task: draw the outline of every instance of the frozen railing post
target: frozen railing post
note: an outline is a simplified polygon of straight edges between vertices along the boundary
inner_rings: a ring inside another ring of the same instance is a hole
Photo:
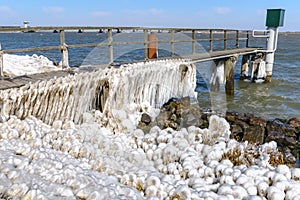
[[[68,68],[69,66],[68,51],[67,46],[65,42],[65,34],[64,30],[60,30],[60,41],[62,56],[62,68]]]
[[[270,82],[272,77],[272,73],[274,60],[274,54],[276,50],[277,46],[278,32],[278,27],[283,26],[284,16],[285,10],[281,9],[268,9],[267,11],[266,24],[269,36],[267,42],[267,46],[266,57],[265,62],[266,60],[266,75],[265,82]]]
[[[225,76],[226,80],[225,87],[225,91],[227,95],[234,95],[234,68],[237,61],[238,56],[233,56],[224,61],[226,62],[224,63],[225,71]]]
[[[4,76],[3,71],[3,53],[1,43],[0,44],[0,77],[3,77]]]

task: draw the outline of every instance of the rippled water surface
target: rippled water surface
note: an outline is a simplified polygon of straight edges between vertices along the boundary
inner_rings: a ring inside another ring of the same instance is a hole
[[[223,106],[227,111],[232,111],[252,113],[269,119],[278,118],[287,118],[296,117],[300,119],[300,34],[289,34],[281,33],[279,36],[278,47],[275,56],[275,62],[272,82],[268,84],[255,84],[238,80],[239,76],[241,63],[240,64],[241,56],[235,68],[235,95],[232,97],[226,97],[223,92],[216,94],[212,93],[207,85],[209,79],[208,74],[210,63],[197,63],[197,88],[199,105],[208,109],[214,106]],[[23,48],[45,46],[59,45],[59,34],[44,32],[36,33],[0,33],[0,41],[3,49]],[[87,47],[89,48],[71,49],[69,51],[70,65],[77,66],[83,64],[107,63],[108,61],[108,47],[95,47],[97,48]],[[115,62],[129,62],[133,60],[140,60],[144,58],[143,45],[129,45],[125,46],[114,46]],[[103,33],[91,32],[80,33],[72,32],[66,32],[66,44],[97,43],[105,42],[107,35]],[[134,35],[124,34],[119,37],[115,33],[114,38],[115,41],[122,40],[143,42],[143,33]],[[29,52],[26,54],[42,54],[56,62],[60,62],[60,52],[56,50],[44,52]],[[179,45],[175,43],[176,54],[189,54],[191,50],[191,43],[182,43]],[[163,43],[159,48],[158,54],[162,56],[170,56],[170,43]],[[204,52],[208,50],[208,43],[203,42],[196,45],[196,52]],[[256,46],[264,46],[265,44],[260,41],[254,41],[249,45]],[[160,40],[169,39],[166,34],[157,35]],[[214,101],[220,97],[221,101]],[[220,43],[215,46],[224,44]]]

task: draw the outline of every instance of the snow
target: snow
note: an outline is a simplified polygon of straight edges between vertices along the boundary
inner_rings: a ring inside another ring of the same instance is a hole
[[[3,69],[4,75],[9,76],[19,76],[32,74],[36,73],[47,72],[57,70],[61,70],[61,66],[57,66],[51,61],[46,57],[42,55],[39,56],[35,54],[31,55],[33,56],[25,55],[24,56],[18,55],[8,54],[4,54],[3,57]]]

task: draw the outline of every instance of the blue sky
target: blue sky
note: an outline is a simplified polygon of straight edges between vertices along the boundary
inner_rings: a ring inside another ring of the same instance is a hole
[[[1,25],[21,25],[24,20],[30,21],[30,26],[66,26],[70,25],[101,26],[127,26],[160,27],[186,27],[209,28],[259,29],[265,29],[265,23],[266,9],[271,8],[282,8],[286,10],[285,25],[281,30],[286,31],[300,31],[300,0],[253,0],[249,1],[243,0],[150,0],[46,0],[0,0],[0,11]]]

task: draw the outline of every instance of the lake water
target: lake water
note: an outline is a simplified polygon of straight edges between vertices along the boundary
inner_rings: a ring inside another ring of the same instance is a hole
[[[232,97],[226,97],[222,91],[217,94],[210,92],[208,85],[208,80],[207,73],[211,62],[197,63],[197,84],[198,100],[199,106],[208,109],[217,104],[221,104],[229,111],[252,113],[268,119],[300,117],[300,71],[298,70],[300,65],[300,34],[293,34],[279,33],[278,47],[275,56],[275,61],[272,82],[267,84],[255,84],[239,80],[241,61],[241,56],[235,68],[235,95]],[[8,49],[60,45],[59,34],[47,32],[39,32],[37,33],[0,33],[0,40],[3,50]],[[102,47],[73,49],[69,50],[70,66],[78,66],[82,64],[99,64],[108,62],[108,47]],[[114,52],[115,62],[129,62],[135,60],[141,60],[144,58],[143,45],[128,45],[118,47],[114,45]],[[107,35],[103,33],[91,32],[78,33],[74,32],[66,32],[66,44],[99,43],[106,41]],[[143,41],[143,33],[129,34],[123,33],[114,35],[114,41]],[[34,53],[45,55],[51,60],[58,62],[61,60],[61,55],[59,50],[32,52],[25,53],[30,55]],[[180,55],[191,53],[191,43],[175,44],[175,54]],[[159,47],[158,56],[170,56],[170,43],[162,43]],[[204,41],[197,44],[196,49],[197,53],[204,52],[208,52],[209,43]],[[252,40],[249,46],[264,46],[266,42],[260,40],[256,41]],[[157,35],[159,40],[170,39],[167,33],[161,33]],[[180,39],[191,36],[184,34],[175,35],[175,39]],[[222,41],[214,43],[214,48],[222,47],[223,43]],[[228,43],[229,48],[235,45],[234,41]],[[196,37],[208,37],[200,34]],[[222,101],[214,101],[219,97]],[[245,42],[241,42],[240,46],[245,45]]]

